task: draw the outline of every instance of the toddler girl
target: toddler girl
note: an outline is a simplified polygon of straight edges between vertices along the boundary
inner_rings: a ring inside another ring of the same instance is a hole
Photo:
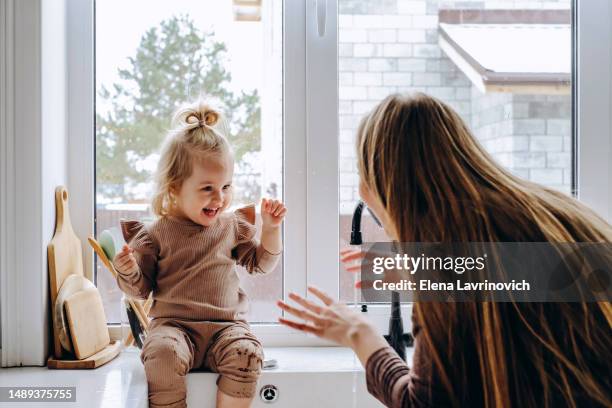
[[[281,224],[286,212],[284,205],[276,200],[262,200],[261,209],[262,223],[261,244],[255,238],[255,210],[253,206],[226,213],[232,199],[233,157],[219,113],[201,101],[177,111],[174,119],[175,127],[168,137],[162,151],[156,175],[157,187],[151,206],[158,219],[148,225],[135,221],[121,221],[122,231],[127,243],[114,259],[119,287],[127,294],[138,299],[146,299],[152,290],[154,301],[149,315],[152,319],[141,355],[147,377],[150,407],[186,407],[186,374],[193,368],[204,368],[218,373],[217,407],[250,407],[262,365],[263,353],[261,344],[252,333],[245,319],[248,309],[248,298],[241,288],[235,266],[237,262],[251,273],[264,273],[272,271],[277,263],[282,249]]]

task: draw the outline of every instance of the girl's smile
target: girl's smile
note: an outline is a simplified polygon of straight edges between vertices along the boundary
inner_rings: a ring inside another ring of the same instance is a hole
[[[187,219],[203,226],[209,226],[214,224],[223,211],[230,206],[232,199],[232,184],[234,162],[230,153],[222,154],[208,154],[198,159],[194,159],[192,173],[183,183],[178,192],[173,194],[176,200],[176,210],[174,215]]]
[[[205,208],[201,211],[203,211],[205,215],[209,217],[214,218],[219,210],[219,208]]]

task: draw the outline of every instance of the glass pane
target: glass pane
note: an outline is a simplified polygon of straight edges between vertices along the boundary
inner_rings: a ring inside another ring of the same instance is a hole
[[[177,0],[170,2],[163,0],[105,0],[96,2],[96,228],[98,237],[105,229],[119,226],[119,218],[150,220],[149,206],[153,185],[151,177],[158,159],[158,150],[170,124],[172,113],[183,102],[194,100],[201,94],[212,95],[229,122],[231,133],[230,142],[235,152],[234,201],[230,210],[249,203],[258,203],[262,197],[283,198],[282,162],[282,0],[257,0],[249,2],[233,0]],[[276,270],[265,276],[250,276],[240,267],[239,273],[243,287],[251,301],[250,321],[275,321],[278,313],[273,300],[282,297],[282,259]],[[109,322],[120,322],[120,290],[110,274],[99,261],[96,267],[96,281],[101,293]]]
[[[394,0],[375,2],[360,0],[339,0],[339,50],[340,226],[341,247],[348,245],[352,212],[358,199],[358,178],[356,174],[355,131],[361,117],[389,93],[421,91],[444,100],[460,114],[486,149],[503,165],[519,176],[571,194],[573,187],[572,172],[573,145],[572,132],[570,0],[484,0],[467,2],[462,0]],[[353,301],[353,278],[340,266],[340,299],[349,302]],[[384,236],[371,220],[365,219],[363,231],[365,241],[383,240]]]

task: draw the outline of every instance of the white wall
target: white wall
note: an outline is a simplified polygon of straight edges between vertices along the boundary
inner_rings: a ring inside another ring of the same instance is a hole
[[[1,199],[6,221],[2,255],[2,281],[2,366],[29,365],[44,365],[48,356],[50,336],[47,257],[47,245],[53,235],[55,224],[54,190],[57,185],[67,184],[67,175],[66,32],[65,25],[66,7],[65,0],[1,0],[6,20],[11,20],[7,27],[12,27],[6,38],[10,44],[4,59],[5,66],[15,75],[8,80],[13,82],[15,92],[5,95],[7,99],[3,108],[8,121],[15,125],[2,134],[4,145],[13,147],[13,157],[1,157],[11,162],[3,175]]]
[[[0,0],[0,273],[8,268],[8,261],[5,255],[9,246],[6,239],[8,235],[7,226],[8,211],[7,206],[8,202],[6,198],[7,184],[10,170],[8,161],[5,157],[12,152],[12,145],[9,145],[7,135],[12,123],[7,121],[7,113],[8,109],[7,105],[8,99],[7,94],[12,94],[11,80],[9,83],[9,78],[12,74],[12,72],[6,63],[6,55],[10,52],[9,43],[9,31],[13,28],[9,24],[7,16],[8,11],[6,1]],[[5,284],[4,279],[0,279],[0,300],[3,299],[2,290]],[[0,346],[1,348],[2,330],[0,325]],[[2,305],[0,301],[0,316],[2,313]]]

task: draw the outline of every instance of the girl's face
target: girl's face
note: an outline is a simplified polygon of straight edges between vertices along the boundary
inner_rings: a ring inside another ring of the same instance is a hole
[[[195,223],[205,226],[213,225],[224,210],[228,208],[232,200],[232,183],[234,163],[231,154],[209,154],[202,160],[194,160],[192,175],[183,182],[178,194],[175,193],[178,216],[189,219]]]
[[[359,187],[359,193],[361,198],[370,210],[374,213],[381,223],[385,231],[390,238],[396,239],[393,226],[385,209],[380,201],[370,189],[364,181],[360,178]]]

